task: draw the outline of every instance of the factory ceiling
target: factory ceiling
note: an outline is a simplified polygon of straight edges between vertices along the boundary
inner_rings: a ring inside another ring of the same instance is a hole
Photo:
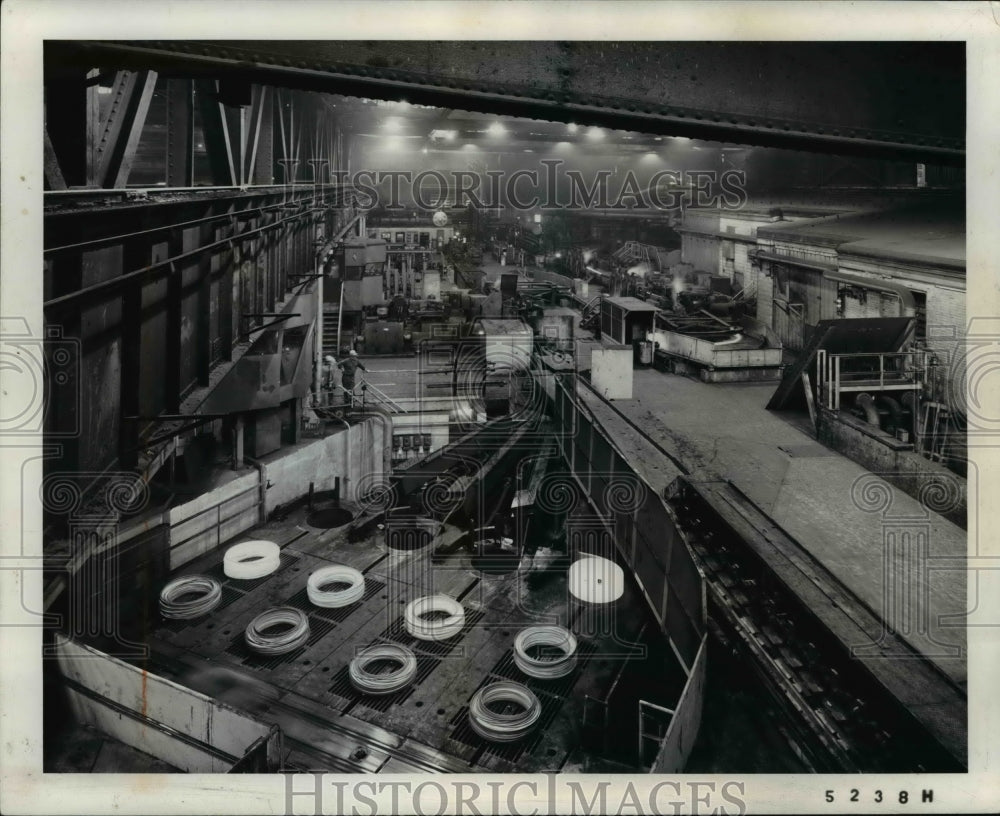
[[[964,43],[879,42],[875,43],[609,42],[231,41],[60,42],[46,45],[47,64],[91,63],[157,71],[166,76],[197,76],[352,96],[349,129],[360,134],[380,132],[400,121],[400,134],[435,149],[462,149],[467,143],[497,145],[505,137],[505,151],[532,150],[533,143],[598,140],[617,129],[616,144],[625,151],[646,149],[658,136],[950,165],[963,165],[965,124]],[[404,108],[374,104],[375,100],[406,104]],[[520,117],[518,125],[505,117]]]

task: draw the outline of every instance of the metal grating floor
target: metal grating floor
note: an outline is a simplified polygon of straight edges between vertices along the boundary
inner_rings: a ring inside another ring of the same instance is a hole
[[[546,730],[568,697],[579,676],[596,650],[596,646],[591,643],[581,643],[577,651],[577,664],[573,671],[564,677],[551,680],[541,680],[527,677],[521,673],[514,662],[512,650],[504,654],[470,696],[469,701],[485,685],[502,680],[513,680],[527,686],[538,698],[542,709],[540,717],[532,731],[516,742],[506,743],[496,743],[482,738],[473,730],[469,722],[468,705],[463,706],[451,720],[449,724],[455,726],[448,738],[477,750],[469,764],[474,765],[484,753],[511,762],[517,762],[524,753],[532,751],[542,739]]]
[[[182,631],[190,626],[196,626],[207,620],[213,615],[245,596],[246,593],[224,584],[221,589],[221,601],[210,613],[195,618],[185,619],[164,619],[158,628],[175,633]]]
[[[336,675],[330,691],[350,701],[351,705],[342,712],[347,714],[353,706],[359,704],[371,709],[382,712],[388,711],[392,706],[404,703],[412,694],[415,688],[421,684],[433,671],[442,660],[438,658],[419,655],[417,659],[417,672],[413,682],[408,687],[390,695],[373,695],[365,694],[356,690],[350,680],[349,671],[349,666],[344,666]]]
[[[287,600],[284,604],[302,610],[312,617],[321,618],[334,623],[343,622],[364,603],[384,590],[385,586],[383,582],[367,578],[365,592],[359,601],[344,607],[336,608],[325,608],[313,606],[308,597],[308,591],[305,586]]]
[[[507,652],[489,672],[496,679],[506,679],[515,681],[525,685],[537,695],[544,694],[562,698],[567,698],[581,673],[597,648],[593,643],[583,643],[578,646],[576,667],[571,672],[562,678],[546,679],[540,679],[529,677],[520,671],[514,661],[513,652]]]
[[[379,564],[389,558],[389,553],[385,553],[375,560],[361,571],[363,575],[366,574],[372,569]]]
[[[447,641],[422,641],[414,638],[407,632],[402,618],[397,619],[369,644],[367,648],[382,642],[404,645],[413,650],[417,660],[417,672],[413,683],[405,689],[392,695],[379,696],[360,693],[351,685],[348,666],[343,667],[337,674],[329,690],[351,702],[345,713],[358,704],[383,713],[393,706],[403,703],[413,692],[451,652],[485,614],[479,610],[467,611],[465,625],[459,634]]]
[[[307,649],[313,646],[335,627],[336,623],[311,616],[309,616],[310,633],[305,645],[291,652],[282,655],[270,656],[260,655],[250,649],[245,642],[244,633],[236,634],[225,652],[240,659],[243,665],[259,670],[269,670],[281,665],[293,662],[303,655]]]
[[[281,552],[279,567],[273,572],[260,578],[248,580],[233,579],[224,574],[224,565],[220,562],[204,573],[218,580],[225,586],[230,586],[234,589],[246,593],[254,590],[285,570],[298,561],[297,557]]]
[[[418,656],[422,654],[431,657],[446,657],[457,647],[468,633],[484,616],[484,612],[480,610],[466,610],[466,617],[465,624],[460,632],[451,639],[440,641],[426,641],[415,638],[407,631],[403,617],[399,617],[379,635],[379,639],[398,643],[412,649]]]
[[[541,714],[534,728],[524,737],[514,742],[504,743],[497,743],[482,739],[472,728],[469,721],[467,705],[463,706],[450,721],[451,725],[455,726],[448,739],[458,742],[477,750],[469,762],[470,765],[475,765],[484,753],[511,762],[516,762],[524,753],[532,751],[539,743],[545,734],[546,729],[555,717],[565,699],[542,694],[538,696],[542,709]],[[487,678],[479,687],[489,682],[494,682],[497,678]]]

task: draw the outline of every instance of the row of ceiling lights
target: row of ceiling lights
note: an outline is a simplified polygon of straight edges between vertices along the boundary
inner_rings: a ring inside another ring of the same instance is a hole
[[[391,117],[384,120],[382,126],[385,131],[391,133],[397,133],[403,130],[403,122],[397,117]],[[486,128],[486,133],[494,137],[504,136],[508,131],[507,127],[500,121],[494,121]],[[457,136],[457,130],[437,129],[431,132],[431,137],[437,136],[447,141],[453,141]],[[606,138],[604,130],[598,127],[589,127],[586,133],[587,138],[596,141]],[[570,122],[567,126],[568,133],[574,133],[578,132],[578,125]]]

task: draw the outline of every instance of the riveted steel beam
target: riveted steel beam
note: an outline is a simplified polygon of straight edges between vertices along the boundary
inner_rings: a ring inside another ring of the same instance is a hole
[[[167,106],[166,111],[167,133],[167,186],[173,188],[194,186],[193,169],[193,86],[190,79],[170,79],[167,83]]]
[[[954,165],[964,164],[964,54],[962,43],[732,43],[376,42],[223,42],[161,41],[136,43],[86,42],[75,46],[81,58],[106,58],[178,72],[202,72],[217,76],[233,73],[253,82],[444,107],[709,140],[828,153]]]
[[[61,169],[46,125],[44,129],[44,178],[47,189],[52,190],[63,190],[67,189],[67,185]]]
[[[236,186],[239,182],[237,171],[239,164],[234,164],[234,153],[226,107],[219,100],[217,81],[199,79],[195,84],[195,95],[201,116],[202,126],[213,184],[220,185]]]
[[[157,72],[149,70],[137,71],[119,71],[116,75],[111,91],[110,105],[95,147],[93,178],[97,186],[104,188],[121,188],[125,186],[133,163],[156,83]]]

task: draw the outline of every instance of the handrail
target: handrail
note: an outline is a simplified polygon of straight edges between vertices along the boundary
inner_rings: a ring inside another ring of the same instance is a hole
[[[407,413],[407,411],[378,387],[372,384],[365,379],[362,379],[362,389],[373,392],[376,398],[376,402],[382,403],[387,406],[396,413]]]
[[[927,379],[926,362],[928,354],[926,350],[889,352],[864,352],[831,354],[820,348],[817,352],[817,368],[821,391],[821,399],[825,395],[825,405],[832,410],[840,410],[841,394],[845,388],[856,391],[861,383],[875,390],[904,387],[922,388]],[[848,364],[852,360],[867,360],[872,361],[877,358],[878,368],[855,369]],[[886,366],[890,361],[897,362],[911,361],[906,367],[896,371]]]
[[[221,528],[225,522],[238,518],[249,510],[258,508],[260,504],[259,499],[250,506],[242,508],[224,517],[222,515],[222,506],[242,498],[250,493],[259,491],[260,485],[255,484],[229,497],[199,511],[186,518],[181,520],[170,526],[171,530],[187,524],[213,511],[217,512],[214,527],[218,546],[222,545]],[[170,549],[174,549],[207,533],[211,530],[212,526],[207,526],[179,541],[170,540]]]

